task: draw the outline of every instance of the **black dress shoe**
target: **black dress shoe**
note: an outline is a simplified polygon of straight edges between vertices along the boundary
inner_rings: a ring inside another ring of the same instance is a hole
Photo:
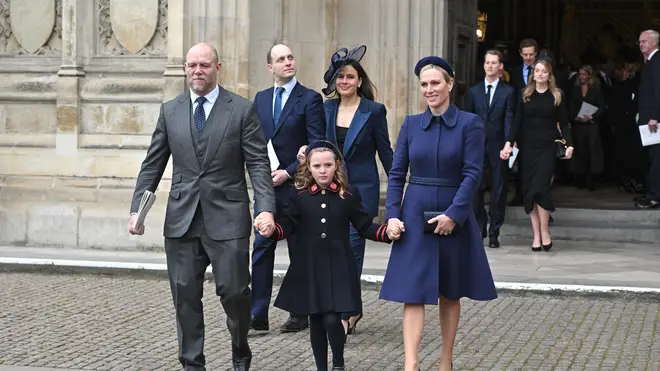
[[[660,202],[653,200],[649,199],[649,200],[637,202],[635,203],[635,207],[639,209],[655,209],[660,208]]]
[[[343,367],[334,367],[333,366],[332,371],[344,371],[347,370]]]
[[[533,252],[538,252],[542,251],[542,247],[536,247],[532,246],[531,248]]]
[[[633,197],[633,201],[638,202],[645,202],[649,200],[648,196],[646,195],[639,195],[641,196],[637,196]]]
[[[304,330],[309,327],[309,321],[307,317],[295,317],[292,316],[280,327],[280,331],[285,333],[290,332],[298,332]]]
[[[500,244],[498,240],[498,237],[490,237],[489,242],[489,247],[492,248],[499,248],[500,246]]]
[[[232,355],[232,359],[233,367],[234,371],[249,371],[251,363],[252,357],[251,351],[250,354],[246,357],[239,358],[237,357],[238,356]]]
[[[257,331],[269,331],[269,323],[267,318],[263,318],[253,317],[251,321],[251,329]]]

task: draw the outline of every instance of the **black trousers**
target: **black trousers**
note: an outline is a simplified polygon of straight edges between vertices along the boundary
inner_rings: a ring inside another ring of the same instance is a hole
[[[490,204],[489,212],[487,213],[485,208],[484,195],[487,183],[486,177],[482,176],[481,182],[473,207],[481,230],[483,235],[486,230],[486,226],[488,221],[488,214],[490,214],[490,224],[488,230],[488,237],[499,237],[500,229],[503,224],[505,216],[507,195],[508,161],[500,159],[500,151],[503,146],[489,145],[487,143],[484,161],[484,169],[483,174],[486,174],[486,168],[490,169],[491,181]]]
[[[647,184],[648,194],[649,198],[655,201],[660,202],[660,144],[656,144],[654,145],[648,146],[648,149],[650,165],[647,177]]]
[[[573,128],[574,142],[575,152],[573,156],[574,171],[577,176],[597,175],[602,173],[604,164],[604,156],[600,130],[597,124],[593,123],[589,124],[579,123],[574,123]]]
[[[204,276],[208,265],[212,265],[215,281],[215,293],[219,296],[227,318],[226,324],[232,338],[232,353],[234,357],[241,358],[252,356],[248,343],[248,334],[250,322],[251,292],[250,288],[249,255],[249,238],[220,241],[213,240],[202,231],[198,236],[191,236],[199,233],[189,233],[181,238],[165,238],[165,245],[168,273],[176,316],[179,351],[179,360],[186,371],[196,371],[205,370],[204,341],[204,318],[202,301]]]

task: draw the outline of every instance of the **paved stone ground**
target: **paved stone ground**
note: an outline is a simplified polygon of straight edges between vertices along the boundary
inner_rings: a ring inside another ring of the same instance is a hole
[[[172,305],[167,281],[161,279],[118,276],[0,273],[0,370],[12,370],[11,365],[84,370],[180,370],[176,357],[176,338]],[[485,303],[465,300],[455,351],[455,369],[465,370],[660,370],[660,315],[657,297],[623,296],[573,296],[562,294],[502,293],[500,299]],[[364,291],[365,318],[359,325],[357,334],[349,337],[346,360],[350,370],[400,370],[404,361],[400,331],[401,309],[399,305],[378,300],[377,287],[368,287]],[[267,335],[250,335],[254,356],[253,370],[313,370],[313,360],[308,340],[308,333],[284,334],[272,330]],[[207,328],[206,352],[209,370],[230,370],[229,338],[219,302],[214,295],[211,283],[205,289]],[[424,340],[420,351],[422,371],[436,369],[440,338],[436,307],[428,307]],[[275,308],[271,313],[271,328],[284,322],[286,314]]]

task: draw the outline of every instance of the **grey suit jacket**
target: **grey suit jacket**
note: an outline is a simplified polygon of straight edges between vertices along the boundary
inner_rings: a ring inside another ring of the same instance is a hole
[[[214,118],[213,122],[207,124],[206,130],[211,130],[206,153],[202,161],[197,160],[190,129],[191,113],[190,95],[188,91],[161,105],[158,121],[152,137],[151,143],[141,167],[132,201],[131,212],[137,212],[141,198],[145,190],[156,191],[171,154],[173,167],[172,184],[168,199],[164,229],[164,237],[177,238],[183,236],[191,225],[197,206],[201,204],[204,226],[207,234],[214,240],[229,240],[249,237],[252,230],[252,222],[249,210],[249,198],[245,173],[246,166],[254,193],[256,214],[265,211],[275,213],[275,199],[265,138],[253,103],[220,87],[220,92],[209,118]]]

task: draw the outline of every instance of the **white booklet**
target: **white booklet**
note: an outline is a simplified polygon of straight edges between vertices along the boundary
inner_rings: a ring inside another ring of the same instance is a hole
[[[137,228],[143,225],[147,215],[150,209],[155,202],[156,196],[152,191],[146,190],[143,195],[139,207],[137,214],[137,220],[135,228]]]
[[[651,133],[649,129],[648,125],[640,125],[639,128],[640,135],[643,147],[644,146],[648,146],[658,144],[660,144],[660,130],[656,131],[655,133]]]
[[[278,169],[280,165],[279,160],[276,154],[273,146],[272,141],[268,141],[267,147],[268,155],[270,161],[271,171]]]
[[[519,152],[519,150],[518,148],[514,146],[512,149],[512,153],[509,158],[509,168],[512,168],[515,161]]]
[[[586,102],[583,102],[579,112],[576,117],[582,118],[586,116],[592,116],[598,111],[598,107],[592,105]]]

